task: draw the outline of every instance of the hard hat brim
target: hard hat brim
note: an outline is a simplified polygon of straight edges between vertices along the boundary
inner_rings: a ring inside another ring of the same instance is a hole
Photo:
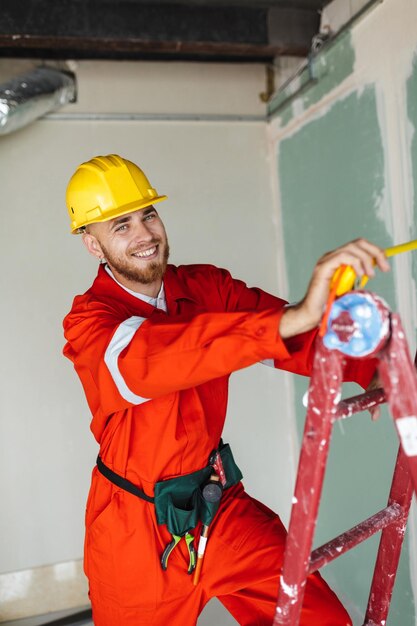
[[[134,202],[127,205],[110,210],[102,218],[98,218],[76,227],[71,230],[71,234],[81,234],[85,231],[85,227],[90,224],[106,222],[121,216],[140,210],[144,209],[157,203],[167,199],[166,195],[153,197],[152,200],[148,199],[142,203]]]

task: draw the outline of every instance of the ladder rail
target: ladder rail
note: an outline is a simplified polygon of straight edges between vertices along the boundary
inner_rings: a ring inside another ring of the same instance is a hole
[[[393,314],[391,320],[391,341],[396,347],[382,353],[378,368],[379,375],[385,390],[390,409],[401,444],[407,458],[409,470],[416,494],[417,492],[417,379],[416,370],[410,355],[400,319],[397,314]]]
[[[404,537],[413,492],[417,493],[417,432],[413,433],[412,428],[417,426],[417,380],[415,369],[411,359],[399,316],[393,313],[391,321],[392,339],[396,348],[383,353],[378,368],[400,441],[400,445],[391,488],[388,500],[388,505],[394,502],[400,503],[406,516],[393,525],[383,530],[380,541],[365,617],[364,626],[382,625],[387,619]]]
[[[391,329],[389,340],[378,345],[378,369],[383,387],[339,402],[345,356],[338,351],[325,348],[322,341],[317,342],[310,386],[306,420],[280,582],[278,600],[273,626],[298,626],[307,576],[376,533],[382,531],[365,619],[364,626],[380,626],[386,623],[413,492],[417,493],[417,374],[411,359],[399,317],[394,314],[390,317]],[[333,424],[338,419],[342,419],[385,402],[388,403],[400,440],[400,445],[386,508],[312,552],[312,546]],[[388,309],[382,304],[382,311],[387,317]],[[376,305],[381,309],[380,300]]]
[[[332,429],[340,399],[343,369],[340,357],[333,351],[327,352],[320,341],[316,350],[314,361],[314,380],[310,381],[308,406],[298,472],[295,488],[288,535],[286,541],[283,571],[280,580],[278,601],[273,626],[290,626],[298,623],[301,611],[306,579],[308,574],[312,546]]]
[[[413,484],[411,480],[407,460],[400,445],[388,502],[389,506],[395,503],[400,504],[404,515],[394,523],[383,530],[381,535],[369,596],[365,617],[364,626],[379,626],[385,623],[387,619],[402,547],[413,493]]]

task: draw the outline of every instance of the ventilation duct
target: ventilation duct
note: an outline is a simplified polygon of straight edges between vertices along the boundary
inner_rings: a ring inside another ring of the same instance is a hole
[[[0,136],[21,128],[49,112],[76,100],[76,83],[74,73],[49,67],[38,67],[29,72],[16,77],[7,82],[0,85]]]

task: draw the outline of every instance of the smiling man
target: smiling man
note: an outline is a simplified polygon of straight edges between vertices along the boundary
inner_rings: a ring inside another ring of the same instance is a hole
[[[66,356],[72,360],[81,380],[92,415],[91,429],[100,446],[86,510],[85,570],[88,577],[95,626],[193,626],[205,604],[216,596],[242,626],[270,625],[273,619],[286,532],[278,516],[246,493],[229,446],[220,440],[226,415],[229,375],[234,371],[264,360],[273,360],[276,367],[306,375],[310,373],[314,341],[334,272],[341,264],[352,265],[358,275],[374,275],[374,261],[383,272],[389,269],[383,251],[365,240],[357,240],[323,256],[316,265],[304,300],[289,308],[284,301],[233,278],[228,272],[209,265],[175,266],[168,264],[169,249],[165,228],[154,206],[167,197],[158,195],[137,165],[114,154],[80,164],[67,187],[67,204],[73,233],[80,233],[89,252],[100,260],[98,275],[89,291],[75,298],[71,312],[65,317]],[[308,577],[300,625],[305,626],[351,626],[351,620],[333,593],[318,574]],[[194,542],[205,528],[208,538],[199,541],[207,547],[199,583],[191,575],[195,567]],[[372,377],[373,369],[356,362],[348,367],[346,377],[366,386]]]
[[[154,297],[155,288],[161,286],[162,278],[165,272],[169,255],[169,248],[165,229],[156,209],[152,206],[145,209],[135,211],[125,216],[108,221],[87,226],[83,239],[86,246],[90,253],[100,259],[105,259],[115,278],[129,288],[136,291],[138,283],[142,285],[141,293]],[[141,239],[131,238],[131,233],[142,229],[144,235]]]

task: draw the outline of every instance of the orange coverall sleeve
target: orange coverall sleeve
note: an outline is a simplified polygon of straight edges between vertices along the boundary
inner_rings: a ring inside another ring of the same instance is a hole
[[[160,315],[147,319],[136,317],[123,319],[107,305],[90,301],[86,307],[84,301],[79,312],[76,305],[64,324],[67,343],[64,349],[65,355],[73,361],[83,383],[91,410],[95,412],[100,408],[106,414],[183,389],[194,387],[209,380],[223,376],[266,358],[288,359],[289,355],[277,332],[282,310],[268,310],[257,312],[221,312],[199,314],[190,318]],[[124,327],[128,329],[132,331],[129,342],[118,352],[120,345],[117,335]]]
[[[232,279],[228,272],[213,267],[211,279],[200,280],[205,294],[207,309],[215,308],[209,312],[186,317],[173,315],[157,314],[148,319],[137,316],[129,316],[110,301],[100,300],[89,294],[76,298],[71,312],[64,322],[65,335],[68,342],[63,352],[73,361],[82,381],[92,412],[100,410],[107,414],[178,391],[196,386],[263,360],[273,360],[276,367],[308,375],[311,369],[315,331],[285,342],[279,336],[278,327],[285,305],[284,301],[258,289],[250,289],[243,282]],[[352,378],[361,383],[361,376]]]
[[[241,281],[232,278],[226,270],[216,270],[222,274],[222,293],[225,298],[225,305],[229,308],[235,310],[257,310],[267,307],[281,309],[289,304],[285,301],[257,288],[249,288]],[[283,341],[287,351],[287,357],[274,359],[274,367],[301,375],[309,376],[311,374],[314,356],[314,345],[318,332],[318,328],[290,338]],[[371,380],[376,368],[376,360],[372,359],[365,361],[347,358],[344,374],[344,382],[354,382],[366,388]]]

